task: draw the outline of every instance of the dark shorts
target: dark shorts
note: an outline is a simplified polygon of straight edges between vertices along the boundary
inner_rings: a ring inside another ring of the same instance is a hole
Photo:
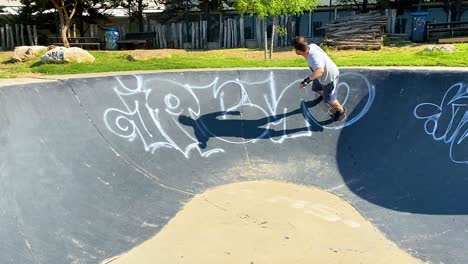
[[[336,100],[337,100],[337,98],[338,92],[336,87],[335,86],[335,82],[332,82],[326,85],[322,85],[317,79],[314,79],[312,85],[312,91],[316,92],[321,91],[323,91],[323,98],[326,103],[330,103]]]

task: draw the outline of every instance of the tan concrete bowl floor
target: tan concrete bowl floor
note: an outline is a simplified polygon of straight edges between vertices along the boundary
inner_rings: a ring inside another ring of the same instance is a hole
[[[422,263],[389,241],[348,203],[335,195],[319,189],[273,181],[255,181],[230,184],[212,189],[196,196],[154,237],[125,253],[103,262],[115,264],[174,264],[179,263],[202,264],[313,264],[354,263],[385,264]]]

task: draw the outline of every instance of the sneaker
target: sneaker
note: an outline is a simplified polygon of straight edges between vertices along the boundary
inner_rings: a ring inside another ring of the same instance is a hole
[[[330,114],[332,118],[336,121],[341,121],[345,119],[346,119],[347,115],[346,112],[346,108],[345,110],[344,107],[342,112],[335,111],[335,113]]]

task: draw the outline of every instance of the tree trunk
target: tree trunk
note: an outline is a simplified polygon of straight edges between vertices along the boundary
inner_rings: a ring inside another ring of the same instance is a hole
[[[362,13],[368,13],[368,0],[363,0],[362,5]]]
[[[64,24],[61,23],[61,35],[63,43],[65,47],[70,48],[70,45],[67,37],[68,27]]]
[[[464,13],[463,0],[456,0],[454,4],[453,12],[455,21],[460,21],[463,14]]]
[[[66,25],[64,15],[62,12],[62,10],[58,10],[60,25],[59,29],[60,28],[63,45],[68,48],[70,48],[70,45],[68,41],[67,35],[68,29]]]
[[[73,7],[69,14],[64,0],[60,0],[60,6],[58,1],[57,3],[57,0],[51,0],[59,15],[61,34],[62,40],[65,47],[69,48],[70,46],[69,42],[68,41],[67,34],[72,20],[77,8],[78,2],[78,0],[74,0],[73,3]]]
[[[271,40],[271,44],[269,54],[269,59],[272,59],[272,55],[274,47],[275,37],[275,28],[276,24],[275,26],[276,17],[275,16],[272,20],[272,29]]]
[[[77,24],[79,35],[80,37],[84,37],[85,35],[84,19],[83,12],[84,14],[84,10],[82,6],[81,5],[77,7],[77,10],[75,23]]]
[[[138,8],[137,15],[139,31],[142,32],[144,31],[143,11],[143,0],[138,0]]]
[[[466,10],[463,6],[463,0],[459,0],[451,1],[446,0],[445,3],[444,11],[447,13],[448,17],[447,22],[453,22],[460,21],[461,17]]]

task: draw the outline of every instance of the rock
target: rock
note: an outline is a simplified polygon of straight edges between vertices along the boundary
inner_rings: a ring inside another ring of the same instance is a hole
[[[450,44],[445,44],[447,45],[433,45],[426,48],[425,51],[431,52],[436,50],[437,51],[448,52],[452,52],[456,51],[456,50],[455,46]]]
[[[56,47],[45,54],[41,58],[42,63],[79,63],[94,62],[95,58],[90,54],[86,51],[80,48],[74,47],[70,48],[62,47]]]
[[[128,60],[133,61],[144,60],[159,59],[170,58],[171,54],[168,52],[164,50],[135,50],[130,53],[127,57]]]
[[[48,49],[44,46],[20,46],[15,48],[14,53],[11,59],[11,62],[24,62],[32,60],[36,58],[42,51],[46,51]]]

